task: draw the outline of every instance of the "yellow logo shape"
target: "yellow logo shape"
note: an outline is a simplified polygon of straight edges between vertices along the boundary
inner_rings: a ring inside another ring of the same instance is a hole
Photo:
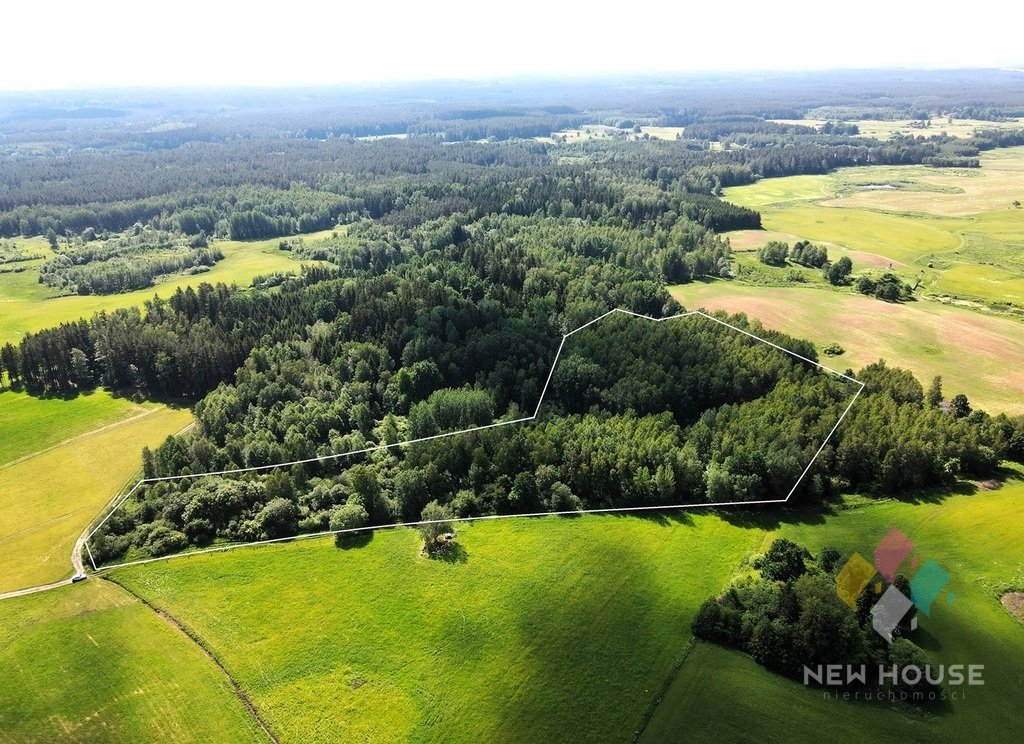
[[[875,567],[858,553],[854,553],[836,576],[837,594],[852,610],[856,610],[857,599],[866,586],[870,583],[876,572]]]

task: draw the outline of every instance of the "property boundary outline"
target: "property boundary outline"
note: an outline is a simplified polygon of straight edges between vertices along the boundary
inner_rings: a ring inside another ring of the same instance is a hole
[[[185,557],[232,550],[241,548],[355,533],[363,533],[441,523],[465,523],[503,519],[655,511],[777,504],[785,504],[796,491],[863,391],[866,384],[854,378],[781,346],[701,310],[695,310],[658,318],[621,308],[614,308],[563,335],[549,371],[533,414],[529,416],[387,444],[380,444],[355,450],[266,465],[140,479],[124,496],[120,498],[95,527],[76,543],[76,551],[84,545],[94,572],[101,573],[117,569]],[[833,426],[784,498],[746,501],[709,502],[622,507],[459,517],[442,520],[423,520],[299,534],[292,536],[228,544],[156,557],[101,566],[96,565],[89,543],[94,535],[141,486],[152,483],[265,471],[301,464],[327,461],[404,447],[411,445],[535,420],[539,413],[567,340],[577,333],[616,313],[654,322],[663,322],[696,316],[702,317],[776,349],[826,372],[859,386]],[[73,564],[78,565],[81,561],[80,552],[72,557]]]

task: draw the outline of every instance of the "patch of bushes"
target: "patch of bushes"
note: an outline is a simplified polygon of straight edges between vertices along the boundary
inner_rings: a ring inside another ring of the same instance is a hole
[[[887,272],[877,279],[866,276],[859,277],[856,283],[856,288],[861,294],[872,295],[878,299],[890,302],[899,302],[913,299],[913,288],[894,274]]]
[[[785,266],[787,257],[789,254],[789,247],[787,243],[773,240],[768,242],[757,251],[757,256],[758,260],[767,265],[780,267]]]

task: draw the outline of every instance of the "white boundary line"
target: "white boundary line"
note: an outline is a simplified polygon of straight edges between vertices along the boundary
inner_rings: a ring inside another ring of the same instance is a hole
[[[531,416],[393,443],[373,446],[351,451],[267,465],[144,479],[137,482],[87,535],[84,541],[94,571],[100,573],[120,568],[215,552],[350,533],[370,532],[442,522],[459,523],[514,518],[669,510],[761,505],[786,503],[797,489],[864,389],[864,383],[702,311],[696,310],[661,318],[655,318],[620,308],[615,308],[563,335],[534,412]],[[731,329],[859,386],[840,416],[786,496],[782,499],[604,508],[586,510],[493,515],[384,524],[352,529],[306,533],[293,536],[226,545],[97,567],[88,544],[92,537],[138,488],[147,483],[263,471],[299,464],[326,461],[400,447],[534,420],[538,416],[566,341],[573,335],[615,313],[619,313],[655,322],[661,322],[696,316],[700,316]]]

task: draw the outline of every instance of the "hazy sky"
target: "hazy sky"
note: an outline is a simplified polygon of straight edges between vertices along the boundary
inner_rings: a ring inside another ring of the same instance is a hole
[[[845,3],[811,0],[709,2],[705,0],[552,2],[539,0],[422,2],[298,0],[220,4],[215,0],[177,0],[168,4],[117,0],[52,0],[48,2],[11,2],[3,9],[3,63],[0,67],[0,89],[191,85],[270,85],[540,75],[855,67],[1024,67],[1017,12],[1008,18],[1004,1],[983,0],[957,5],[956,18],[943,13],[944,5],[874,0]]]

